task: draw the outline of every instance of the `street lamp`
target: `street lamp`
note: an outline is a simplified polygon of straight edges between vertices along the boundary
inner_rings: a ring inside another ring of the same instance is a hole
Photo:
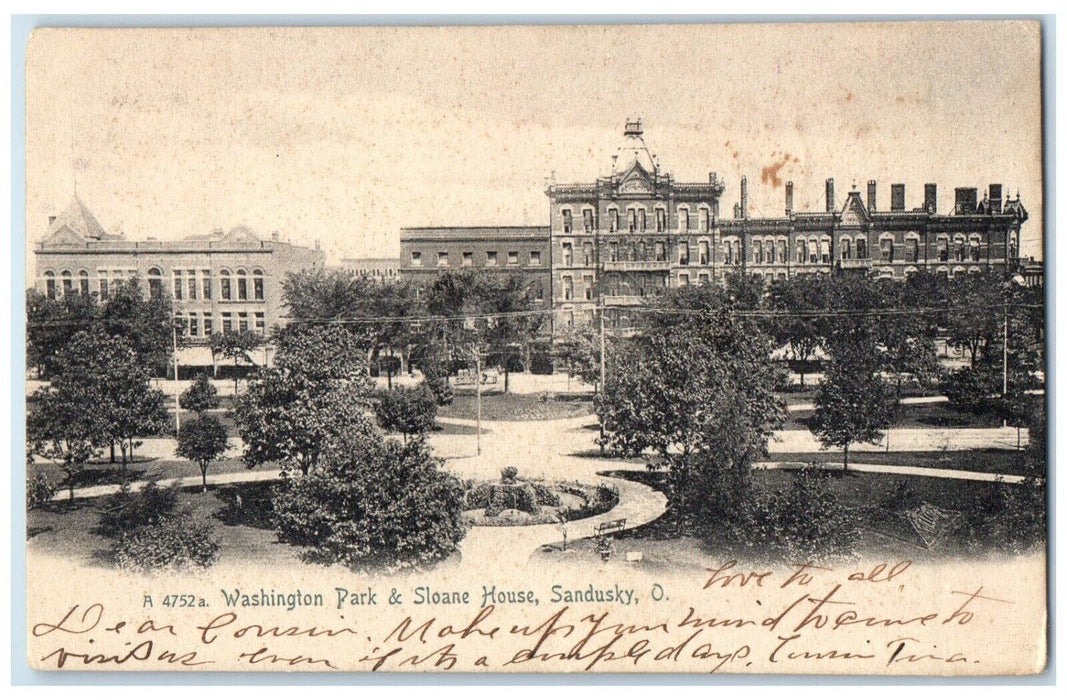
[[[179,368],[177,339],[179,327],[183,325],[178,317],[175,317],[172,324],[173,358],[174,371],[175,411],[175,422],[176,436],[180,431],[180,395],[178,379],[179,379]]]

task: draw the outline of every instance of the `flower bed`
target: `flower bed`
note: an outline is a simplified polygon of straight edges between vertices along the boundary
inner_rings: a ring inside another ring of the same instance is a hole
[[[489,526],[520,526],[563,522],[591,517],[612,509],[618,504],[618,490],[605,484],[593,485],[579,483],[520,479],[512,466],[502,470],[502,480],[492,482],[465,481],[464,518],[470,525]]]

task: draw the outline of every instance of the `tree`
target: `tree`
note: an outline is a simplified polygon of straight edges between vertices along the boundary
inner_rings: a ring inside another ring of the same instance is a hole
[[[434,457],[424,441],[404,443],[385,439],[370,425],[349,432],[323,456],[320,468],[305,476],[290,476],[274,491],[273,502],[280,540],[309,549],[308,558],[324,564],[339,563],[352,569],[397,568],[428,565],[455,552],[466,530],[462,522],[463,487],[458,479],[442,470],[442,461]]]
[[[681,324],[674,315],[656,314],[644,333],[623,344],[610,366],[607,381],[595,404],[606,435],[601,443],[628,456],[652,451],[667,469],[671,498],[683,512],[701,510],[707,503],[709,487],[727,473],[733,481],[746,484],[752,460],[766,454],[767,439],[783,422],[784,410],[773,389],[780,384],[780,371],[770,360],[770,342],[751,321],[743,320],[726,308],[705,311],[703,318],[692,314]]]
[[[849,447],[856,442],[873,442],[881,439],[892,418],[897,402],[879,374],[877,351],[872,347],[857,343],[837,346],[826,374],[815,397],[815,410],[811,429],[823,445],[844,448],[844,469],[848,468]]]
[[[174,311],[171,297],[165,293],[154,297],[145,294],[138,277],[133,277],[115,287],[100,310],[100,320],[107,335],[124,337],[151,374],[162,375],[170,363],[174,342]],[[179,343],[182,337],[179,330]]]
[[[179,404],[182,409],[193,411],[199,414],[218,407],[220,402],[217,390],[206,374],[202,373],[197,375],[192,385],[179,396]]]
[[[239,359],[248,359],[248,353],[261,345],[263,341],[262,337],[253,331],[247,330],[232,330],[219,333],[212,333],[209,342],[213,357],[221,357],[225,359],[232,359],[234,367],[234,393],[238,392],[238,379],[237,368]]]
[[[326,445],[346,431],[369,423],[364,411],[372,386],[364,363],[353,349],[356,345],[355,336],[343,326],[335,324],[295,324],[279,335],[275,367],[261,369],[236,404],[235,416],[239,432],[246,445],[244,460],[249,469],[273,460],[281,462],[284,470],[295,467],[305,475],[315,468]]]
[[[504,371],[504,394],[508,393],[510,372],[518,351],[522,366],[527,369],[529,365],[530,347],[544,325],[545,315],[537,312],[543,305],[535,300],[530,280],[521,274],[508,274],[493,280],[483,292],[486,296],[482,306],[487,313],[500,314],[488,321],[485,340],[490,351],[497,356]]]
[[[408,355],[418,333],[418,329],[408,320],[420,314],[422,305],[417,288],[412,282],[406,280],[393,284],[376,285],[373,290],[371,303],[372,323],[367,324],[371,337],[372,352],[376,355],[387,352],[386,362],[381,363],[386,369],[388,388],[392,389],[393,374],[402,367],[402,362],[396,358],[395,352],[399,351],[402,357]]]
[[[83,471],[90,460],[101,455],[102,430],[91,409],[93,398],[88,392],[85,383],[76,381],[73,376],[60,374],[54,377],[50,386],[38,390],[30,397],[27,421],[27,436],[31,453],[49,460],[64,472],[70,500],[74,501],[74,490],[77,476]]]
[[[207,492],[206,474],[211,463],[223,455],[228,447],[227,432],[222,424],[216,417],[209,415],[199,415],[183,425],[178,435],[176,454],[196,463],[199,467],[202,474],[202,482],[203,490]]]
[[[879,297],[883,310],[893,309],[894,313],[885,313],[876,328],[876,336],[881,352],[883,370],[894,377],[896,397],[901,397],[904,377],[910,376],[924,386],[930,386],[936,382],[941,370],[936,351],[937,323],[925,309],[931,305],[931,301],[925,297],[926,291],[920,283],[907,282],[903,284],[892,280],[882,280],[879,284]]]
[[[307,475],[318,465],[322,452],[328,444],[348,431],[369,423],[364,411],[368,391],[362,384],[349,383],[329,388],[319,386],[302,376],[283,369],[271,368],[260,371],[236,403],[235,418],[240,436],[245,443],[244,462],[249,469],[270,462],[281,462],[283,471],[294,468]]]
[[[423,436],[436,426],[437,403],[434,393],[424,383],[414,388],[400,387],[379,393],[375,411],[380,427],[388,432],[401,432],[405,443],[411,435]]]
[[[579,379],[584,383],[592,385],[599,391],[600,375],[600,341],[599,334],[591,327],[587,325],[580,325],[568,331],[559,338],[556,348],[556,355],[559,362],[566,370],[570,377]]]
[[[995,343],[1001,329],[1004,314],[998,313],[1003,307],[1003,279],[989,274],[958,275],[948,283],[948,292],[952,310],[943,317],[946,325],[947,340],[951,345],[964,348],[969,353],[972,368],[976,368],[980,360],[988,358],[990,347]]]
[[[43,402],[36,421],[42,422],[33,429],[44,431],[35,433],[38,437],[50,434],[52,439],[61,434],[67,450],[81,443],[71,454],[70,468],[74,467],[91,445],[97,447],[116,443],[121,450],[123,470],[141,437],[158,434],[166,430],[169,420],[163,393],[150,387],[149,371],[142,356],[138,355],[125,339],[95,330],[75,333],[59,354],[57,366],[62,368],[53,379],[51,386],[38,396]]]
[[[27,325],[27,367],[36,369],[39,378],[48,379],[59,369],[57,365],[58,355],[75,332],[89,329],[98,314],[96,299],[92,296],[86,297],[76,293],[66,294],[60,299],[51,300],[35,289],[29,289],[26,295]]]
[[[800,371],[801,386],[804,386],[806,366],[823,340],[823,322],[813,313],[826,310],[828,301],[827,279],[819,275],[799,275],[788,279],[776,280],[770,285],[768,292],[768,307],[775,313],[768,324],[770,335],[779,346],[788,345],[792,358]]]
[[[346,318],[348,319],[369,317],[374,290],[372,283],[348,269],[331,269],[315,268],[288,274],[282,284],[282,303],[288,308],[290,318],[302,321],[320,321]]]

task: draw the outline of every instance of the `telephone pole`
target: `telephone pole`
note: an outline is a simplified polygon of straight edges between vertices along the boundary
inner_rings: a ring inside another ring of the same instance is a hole
[[[180,424],[181,426],[180,413],[181,409],[180,404],[180,387],[178,381],[179,374],[178,367],[178,357],[177,334],[179,319],[174,318],[172,325],[173,359],[175,387],[175,420],[176,436],[180,431]]]

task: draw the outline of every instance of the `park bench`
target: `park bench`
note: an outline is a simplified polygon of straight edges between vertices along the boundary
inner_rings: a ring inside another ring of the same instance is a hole
[[[619,532],[625,529],[626,523],[626,518],[602,522],[595,528],[594,533],[598,537]]]

